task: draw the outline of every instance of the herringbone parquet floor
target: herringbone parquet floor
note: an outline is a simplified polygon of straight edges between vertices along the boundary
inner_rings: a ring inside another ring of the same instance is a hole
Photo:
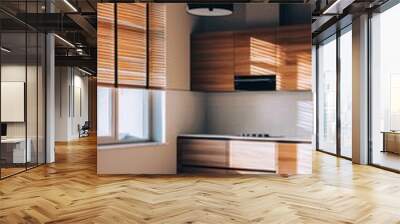
[[[96,176],[96,151],[94,139],[87,139],[80,142],[57,146],[57,163],[40,167],[22,174],[0,181],[0,223],[172,223],[210,223],[214,224],[225,223],[368,223],[375,224],[400,223],[400,175],[366,166],[353,165],[348,161],[317,152],[314,157],[314,174],[310,176],[293,176],[288,178],[276,176],[107,176]]]

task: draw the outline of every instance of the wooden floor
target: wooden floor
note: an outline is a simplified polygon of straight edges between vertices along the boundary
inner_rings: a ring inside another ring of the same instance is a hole
[[[314,174],[310,176],[294,176],[288,178],[270,175],[266,176],[96,176],[96,151],[94,138],[65,145],[57,145],[57,163],[40,167],[7,179],[0,181],[0,223],[172,223],[295,223],[370,223],[377,224],[400,223],[400,175],[371,167],[353,165],[348,161],[320,153],[315,153],[314,164]]]
[[[389,152],[382,152],[377,150],[373,152],[373,162],[374,164],[389,168],[396,170],[400,170],[400,155],[398,154],[393,153]]]

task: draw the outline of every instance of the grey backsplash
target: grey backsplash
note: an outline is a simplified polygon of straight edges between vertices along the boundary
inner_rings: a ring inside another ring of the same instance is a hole
[[[307,91],[303,92],[300,91],[290,92],[270,91],[272,92],[245,92],[223,93],[208,93],[206,99],[206,128],[208,134],[233,134],[235,135],[243,133],[267,133],[275,136],[298,137],[304,137],[311,138],[313,133],[313,117],[314,109],[312,92]]]

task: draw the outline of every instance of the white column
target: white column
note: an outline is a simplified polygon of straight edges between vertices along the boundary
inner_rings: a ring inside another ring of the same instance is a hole
[[[353,94],[352,107],[352,145],[353,149],[352,152],[353,162],[359,164],[368,164],[368,15],[361,15],[361,16],[353,20],[352,29],[353,34],[352,35],[353,54],[352,59],[353,65],[352,94]]]

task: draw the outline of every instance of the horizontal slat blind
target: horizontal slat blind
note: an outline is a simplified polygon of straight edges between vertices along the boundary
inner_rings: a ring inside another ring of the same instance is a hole
[[[166,88],[166,35],[165,31],[166,23],[166,9],[165,4],[157,3],[149,3],[149,42],[150,47],[149,64],[149,86],[156,88]]]
[[[144,87],[146,86],[146,3],[118,3],[117,7],[118,41],[118,84],[125,85]]]
[[[97,43],[98,41],[98,72],[97,70],[98,83],[103,84],[115,84],[115,48],[114,44],[115,40],[114,34],[115,30],[114,23],[115,23],[114,10],[114,3],[98,3],[97,7],[98,9],[98,35],[97,33],[98,38]]]

